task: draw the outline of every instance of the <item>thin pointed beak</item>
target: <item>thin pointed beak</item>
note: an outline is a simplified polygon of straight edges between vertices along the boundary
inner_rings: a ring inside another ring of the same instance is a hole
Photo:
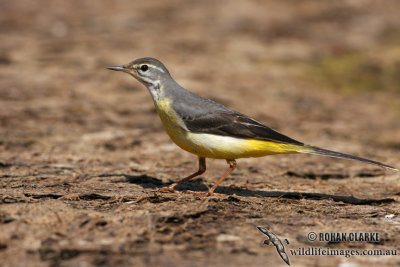
[[[109,66],[111,67],[107,67],[107,69],[117,71],[126,71],[124,70],[128,69],[123,66]]]

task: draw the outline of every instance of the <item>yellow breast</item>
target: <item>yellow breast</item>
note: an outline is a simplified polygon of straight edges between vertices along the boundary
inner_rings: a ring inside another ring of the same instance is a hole
[[[193,133],[186,130],[183,123],[176,114],[171,107],[171,101],[167,98],[157,101],[157,111],[161,119],[165,129],[172,140],[181,148],[189,152],[197,155],[201,157],[224,159],[234,159],[248,157],[257,157],[275,154],[292,153],[300,152],[301,146],[252,139],[248,139],[201,133]]]

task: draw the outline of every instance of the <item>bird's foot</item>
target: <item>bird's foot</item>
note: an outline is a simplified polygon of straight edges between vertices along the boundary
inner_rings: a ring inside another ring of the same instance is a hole
[[[185,191],[184,192],[184,193],[191,194],[201,197],[215,196],[219,196],[220,197],[224,195],[221,194],[208,191],[197,191],[187,190]]]
[[[211,192],[213,191],[199,191],[185,190],[183,193],[196,195],[197,196],[201,197],[216,196],[223,196],[222,194]],[[157,191],[162,192],[167,192],[178,193],[182,193],[178,191],[177,192],[174,188],[178,185],[174,183],[169,186],[161,188]]]
[[[178,193],[178,191],[177,191],[173,188],[177,185],[176,184],[172,184],[172,185],[158,189],[160,190],[157,191],[162,192],[167,192]]]

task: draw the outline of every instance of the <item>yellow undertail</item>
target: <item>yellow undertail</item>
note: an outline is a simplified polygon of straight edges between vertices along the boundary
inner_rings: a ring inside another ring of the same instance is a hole
[[[171,106],[170,99],[165,98],[157,102],[157,111],[170,138],[181,148],[200,157],[223,159],[234,159],[250,157],[260,157],[268,155],[295,153],[307,153],[312,151],[305,146],[281,143],[261,140],[240,138],[203,133],[194,133],[184,129],[183,124],[172,109]]]

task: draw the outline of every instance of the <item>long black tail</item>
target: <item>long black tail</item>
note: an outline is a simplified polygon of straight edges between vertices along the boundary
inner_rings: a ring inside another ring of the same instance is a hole
[[[333,151],[324,149],[318,147],[310,146],[305,146],[305,150],[300,152],[311,154],[315,154],[318,155],[345,159],[359,161],[379,166],[385,168],[394,170],[398,171],[398,169],[388,165],[375,161],[351,155]]]

